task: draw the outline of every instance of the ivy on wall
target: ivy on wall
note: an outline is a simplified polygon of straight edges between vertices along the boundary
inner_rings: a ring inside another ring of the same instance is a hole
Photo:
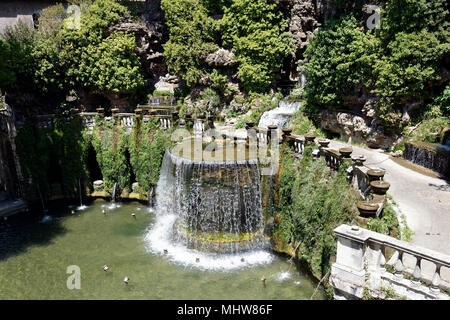
[[[24,126],[19,129],[17,134],[16,141],[17,149],[25,181],[27,182],[25,186],[25,198],[31,202],[38,201],[41,197],[46,198],[50,196],[51,188],[51,184],[56,182],[61,184],[63,194],[67,197],[75,197],[78,193],[78,180],[87,182],[89,175],[86,164],[88,141],[83,134],[81,120],[76,118],[69,123],[63,119],[55,119],[55,124],[53,129],[38,129],[37,124],[35,119],[30,119],[25,122]]]
[[[147,193],[157,182],[159,178],[160,168],[166,150],[170,145],[170,138],[171,130],[163,131],[159,129],[159,120],[155,119],[135,126],[131,134],[126,133],[125,129],[118,126],[112,121],[97,119],[97,125],[92,135],[83,128],[80,118],[76,117],[69,122],[62,118],[55,119],[53,129],[39,129],[35,119],[29,119],[18,131],[16,142],[19,156],[26,184],[25,189],[25,198],[31,202],[39,202],[41,194],[44,200],[52,195],[51,185],[56,183],[61,185],[64,197],[73,198],[78,196],[80,180],[81,185],[90,185],[92,181],[89,174],[88,151],[90,147],[94,148],[96,155],[96,160],[101,172],[106,192],[112,190],[116,182],[120,190],[126,189],[131,192],[132,177],[133,173],[140,186],[140,193]]]
[[[166,132],[158,130],[158,119],[154,119],[145,123],[143,123],[139,126],[135,126],[129,140],[130,161],[137,180],[143,192],[148,192],[152,186],[156,185],[158,180],[161,166],[165,151],[170,145],[170,131]]]
[[[300,261],[306,264],[316,278],[321,279],[330,269],[330,259],[336,252],[336,246],[333,229],[343,223],[350,223],[357,215],[356,203],[358,199],[357,193],[353,191],[346,178],[346,166],[342,166],[337,174],[331,175],[323,160],[313,160],[311,147],[306,147],[301,161],[296,160],[292,151],[288,148],[282,148],[280,171],[275,179],[274,188],[274,205],[275,221],[273,233],[273,238],[279,250],[286,250],[289,246],[293,247],[300,243],[298,254]]]

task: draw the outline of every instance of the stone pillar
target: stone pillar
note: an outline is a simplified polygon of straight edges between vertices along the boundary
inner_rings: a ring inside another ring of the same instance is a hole
[[[97,108],[96,110],[98,114],[98,115],[100,118],[104,118],[105,114],[104,108]]]
[[[336,299],[359,299],[363,297],[365,280],[364,260],[365,248],[364,243],[365,241],[363,232],[358,226],[353,226],[341,225],[335,229],[335,233],[337,236],[337,252],[336,261],[332,266],[330,281],[334,289]]]
[[[172,126],[174,127],[178,125],[179,115],[178,111],[173,111],[171,112],[172,122]]]
[[[275,137],[273,138],[278,139],[278,135],[277,132],[278,126],[274,125],[269,125],[268,128],[267,135],[267,139],[268,143],[272,141],[272,137]]]
[[[282,130],[282,143],[286,143],[292,132],[292,129],[284,128]]]

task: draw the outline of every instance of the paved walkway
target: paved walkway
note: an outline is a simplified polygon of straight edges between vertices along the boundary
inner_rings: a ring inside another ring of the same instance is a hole
[[[364,155],[367,160],[365,163],[368,167],[385,169],[386,173],[384,178],[391,186],[388,192],[396,203],[401,213],[405,215],[408,227],[414,232],[411,242],[419,246],[431,249],[445,254],[450,256],[450,185],[444,180],[428,176],[417,172],[411,169],[404,167],[390,159],[389,155],[383,153],[377,150],[371,150],[356,146],[352,146],[353,150],[352,155]],[[329,147],[337,150],[340,148],[348,145],[344,143],[332,140]],[[434,266],[423,266],[423,272],[427,277],[431,276],[434,271]],[[450,279],[450,270],[442,270],[441,276],[448,282]],[[407,267],[413,267],[416,259],[408,259]]]

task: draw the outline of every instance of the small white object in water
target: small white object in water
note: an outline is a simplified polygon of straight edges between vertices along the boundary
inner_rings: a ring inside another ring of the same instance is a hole
[[[106,212],[103,208],[102,212],[105,216],[106,214]]]
[[[278,273],[276,278],[277,278],[278,281],[283,281],[288,279],[291,278],[291,274],[290,273],[286,271],[281,271],[283,272]]]
[[[301,281],[295,281],[294,284],[296,285],[300,285],[301,283]]]
[[[109,268],[106,264],[103,268],[103,269],[105,272],[108,271]]]
[[[136,218],[136,217],[135,213],[132,213],[131,215],[135,220]]]
[[[46,223],[52,220],[52,217],[48,215],[45,215],[41,220],[40,222],[42,223]]]
[[[124,281],[125,284],[128,284],[130,280],[130,278],[129,277],[125,277],[123,281]]]

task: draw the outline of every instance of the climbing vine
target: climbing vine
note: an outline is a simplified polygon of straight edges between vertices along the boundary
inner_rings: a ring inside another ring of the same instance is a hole
[[[159,177],[160,169],[165,151],[170,146],[170,132],[164,132],[158,129],[158,119],[154,119],[147,122],[141,123],[140,127],[136,125],[135,126],[129,140],[130,162],[142,192],[148,192],[152,186],[156,185]]]
[[[37,201],[41,198],[49,198],[51,191],[51,185],[54,183],[60,183],[65,197],[75,197],[78,193],[79,186],[78,181],[82,182],[88,180],[89,175],[86,164],[86,159],[88,143],[83,134],[81,120],[76,118],[69,122],[62,118],[55,118],[54,123],[54,127],[50,129],[39,129],[37,125],[36,119],[28,119],[23,126],[18,131],[16,139],[17,150],[20,160],[25,182],[25,198],[29,201]]]
[[[321,279],[330,269],[330,258],[336,254],[336,247],[333,229],[343,223],[351,223],[357,214],[356,204],[358,197],[346,180],[346,166],[342,166],[338,172],[332,175],[324,162],[320,160],[313,160],[311,147],[306,147],[301,161],[296,161],[293,152],[287,148],[282,149],[281,164],[274,188],[275,197],[275,210],[276,214],[274,227],[273,238],[279,249],[286,251],[287,248],[299,246],[298,256],[301,262],[305,263],[316,278]]]

